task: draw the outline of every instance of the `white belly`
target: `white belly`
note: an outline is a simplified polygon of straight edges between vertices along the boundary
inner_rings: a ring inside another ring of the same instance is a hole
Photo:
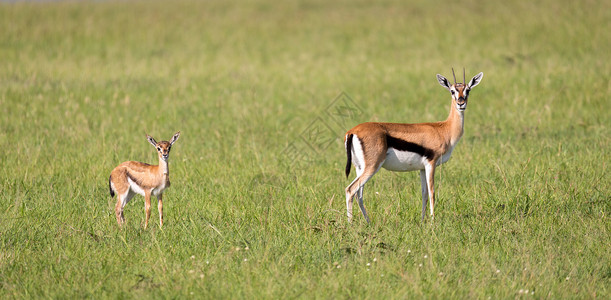
[[[400,151],[393,148],[388,148],[385,160],[382,167],[390,171],[402,172],[409,171],[422,170],[427,162],[426,158],[416,153],[412,152],[404,151]]]
[[[128,182],[132,191],[140,195],[145,196],[145,191],[138,184],[133,181],[128,177]]]

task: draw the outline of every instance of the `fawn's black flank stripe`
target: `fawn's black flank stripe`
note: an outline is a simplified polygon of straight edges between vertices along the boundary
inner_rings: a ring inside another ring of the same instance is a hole
[[[388,147],[396,149],[400,151],[406,151],[415,153],[425,157],[430,161],[435,155],[433,150],[422,146],[418,144],[413,143],[397,138],[388,135],[386,136],[387,142]]]
[[[131,175],[130,172],[126,172],[127,177],[132,181],[138,185],[140,186],[141,184],[141,182]]]

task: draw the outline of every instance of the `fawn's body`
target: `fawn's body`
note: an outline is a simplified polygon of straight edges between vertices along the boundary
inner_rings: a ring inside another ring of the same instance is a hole
[[[178,138],[181,132],[177,132],[170,141],[163,141],[158,143],[151,137],[147,135],[148,140],[156,149],[158,153],[159,163],[157,166],[135,161],[131,161],[123,162],[112,171],[109,180],[109,186],[111,198],[117,193],[117,201],[115,207],[115,212],[117,221],[121,226],[125,221],[123,211],[125,206],[132,198],[135,194],[139,194],[145,197],[145,212],[146,216],[145,225],[145,229],[148,225],[148,221],[150,217],[151,196],[156,196],[158,200],[158,207],[160,222],[160,226],[163,226],[163,205],[162,201],[163,191],[170,186],[168,160],[171,147]]]

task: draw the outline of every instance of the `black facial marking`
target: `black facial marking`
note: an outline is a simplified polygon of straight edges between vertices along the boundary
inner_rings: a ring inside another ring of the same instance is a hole
[[[422,146],[418,144],[413,143],[397,138],[387,135],[387,146],[398,150],[403,151],[412,152],[425,157],[430,161],[435,155],[433,150]]]

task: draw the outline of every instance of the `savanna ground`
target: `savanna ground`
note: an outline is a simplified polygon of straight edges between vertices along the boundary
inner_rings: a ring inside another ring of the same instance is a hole
[[[0,298],[140,298],[436,298],[609,298],[611,286],[610,192],[611,54],[611,1],[462,1],[255,1],[217,1],[132,1],[0,3],[0,34]],[[418,173],[379,172],[365,188],[365,202],[372,221],[368,225],[356,207],[352,224],[345,219],[344,187],[352,180],[344,177],[343,131],[363,121],[422,122],[446,119],[451,97],[434,79],[438,72],[451,79],[451,66],[470,77],[483,70],[483,82],[473,90],[466,113],[465,133],[450,161],[436,171],[436,220],[420,220],[420,189]],[[159,229],[155,200],[150,227],[144,231],[144,199],[138,195],[126,207],[127,226],[118,229],[108,188],[109,172],[122,161],[135,160],[157,163],[155,151],[145,139],[145,132],[162,141],[180,129],[182,134],[170,154],[171,187],[164,195],[165,226]]]

